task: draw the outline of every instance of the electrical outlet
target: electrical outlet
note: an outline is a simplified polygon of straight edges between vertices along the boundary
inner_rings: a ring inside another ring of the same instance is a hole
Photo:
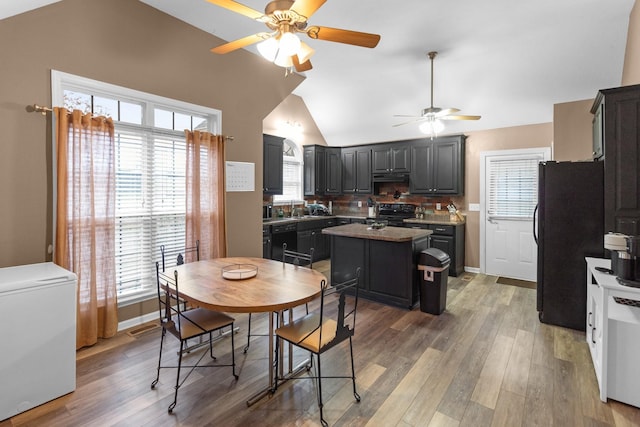
[[[361,208],[362,206],[362,201],[358,201],[358,207]]]
[[[436,203],[436,210],[441,210],[441,203]]]

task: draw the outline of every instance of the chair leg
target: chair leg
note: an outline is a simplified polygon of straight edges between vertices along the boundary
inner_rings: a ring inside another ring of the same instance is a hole
[[[252,316],[250,312],[249,315],[248,319],[247,336],[247,343],[244,349],[244,353],[246,354],[249,348],[250,343],[251,331],[251,318]],[[233,328],[232,326],[232,330],[233,332]]]
[[[317,390],[318,396],[317,396],[320,415],[320,420],[323,427],[328,427],[328,424],[324,418],[323,413],[322,389],[321,384],[321,365],[320,356],[318,353],[317,358]]]
[[[236,380],[240,377],[236,374],[235,367],[236,367],[235,360],[235,354],[234,335],[234,331],[233,333],[234,328],[234,324],[232,322],[231,327],[231,334],[230,332],[231,337],[232,357],[232,373]]]
[[[168,408],[168,412],[171,414],[177,403],[177,400],[178,390],[180,387],[180,377],[181,365],[183,354],[183,349],[185,341],[181,341],[179,356],[179,359],[177,369],[176,381],[174,397],[174,401],[170,404]]]
[[[279,348],[280,340],[276,335],[275,340],[275,349],[274,362],[274,366],[276,369],[274,377],[274,386],[271,393],[275,393],[278,387],[278,380],[279,374],[277,369],[279,358]]]
[[[159,354],[157,370],[157,374],[156,378],[152,383],[151,385],[151,389],[154,389],[157,384],[159,380],[160,371],[161,367],[161,359],[162,355],[163,343],[166,333],[166,331],[163,326],[161,337],[160,349]]]
[[[209,342],[210,352],[210,356],[214,361],[218,359],[213,355],[213,343],[212,332],[209,332]]]
[[[355,375],[354,360],[353,353],[352,340],[350,335],[349,339],[350,351],[351,360],[352,376],[353,390],[354,396],[357,402],[360,402],[361,398],[359,394],[357,393],[356,388]]]

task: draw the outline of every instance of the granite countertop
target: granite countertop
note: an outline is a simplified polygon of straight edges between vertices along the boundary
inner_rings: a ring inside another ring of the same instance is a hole
[[[325,234],[343,237],[348,237],[375,240],[380,240],[394,242],[404,242],[411,241],[415,239],[425,237],[433,233],[431,230],[416,229],[390,226],[380,229],[371,229],[367,224],[348,224],[339,226],[326,228],[321,231]]]

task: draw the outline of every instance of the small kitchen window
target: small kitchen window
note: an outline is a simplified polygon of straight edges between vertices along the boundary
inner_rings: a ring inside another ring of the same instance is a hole
[[[291,139],[285,139],[283,145],[283,195],[274,195],[274,204],[287,204],[294,203],[299,204],[303,202],[302,191],[303,193],[303,170],[302,151],[298,145]]]

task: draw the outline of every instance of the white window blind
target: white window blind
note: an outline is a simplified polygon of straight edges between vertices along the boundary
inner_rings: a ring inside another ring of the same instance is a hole
[[[513,219],[519,219],[532,218],[534,209],[537,202],[538,184],[538,163],[543,159],[537,156],[535,158],[494,160],[489,163],[490,171],[489,200],[488,213],[492,218]]]
[[[274,195],[274,202],[289,202],[293,201],[298,202],[302,201],[302,183],[303,179],[302,170],[302,157],[299,150],[293,141],[285,139],[283,146],[283,195]]]
[[[176,255],[185,245],[185,165],[186,145],[184,137],[160,135],[151,131],[133,133],[119,130],[116,125],[117,164],[116,169],[116,275],[119,296],[126,296],[155,289],[155,262],[160,260],[160,245],[165,245],[167,268],[175,266]]]

